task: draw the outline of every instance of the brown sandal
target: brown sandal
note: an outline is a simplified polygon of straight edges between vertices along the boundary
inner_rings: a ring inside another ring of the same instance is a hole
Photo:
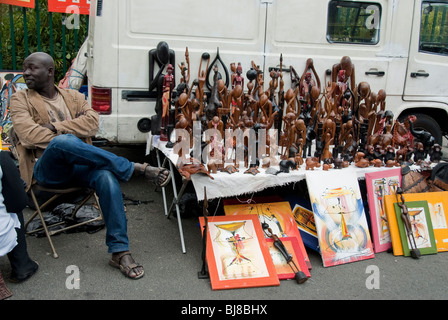
[[[146,170],[150,164],[146,163],[140,164],[139,163],[135,163],[135,171],[137,175],[142,176],[152,181],[156,186],[161,187],[165,187],[170,182],[171,178],[171,176],[168,169],[162,167],[158,168],[156,168],[160,170],[156,176],[155,177],[151,177],[151,173],[147,173]],[[160,182],[159,181],[159,176],[164,172],[168,172],[168,176],[167,177],[164,181]]]
[[[142,278],[144,275],[144,269],[141,274],[137,274],[137,272],[133,270],[136,268],[141,268],[143,269],[143,266],[135,262],[131,255],[132,254],[128,251],[124,251],[126,252],[120,252],[115,259],[113,258],[109,261],[109,265],[116,268],[120,269],[121,272],[127,277],[134,280]],[[121,261],[124,256],[128,256],[132,259],[132,263],[126,266],[121,264]],[[133,272],[137,275],[133,277],[129,273]]]

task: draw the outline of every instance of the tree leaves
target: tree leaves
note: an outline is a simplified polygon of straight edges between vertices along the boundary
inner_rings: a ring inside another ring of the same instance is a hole
[[[36,14],[36,9],[23,8],[15,6],[11,6],[13,14],[13,24],[14,40],[11,40],[10,5],[0,4],[0,31],[1,47],[0,64],[2,69],[9,70],[15,69],[21,71],[23,61],[30,53],[38,51],[43,51],[52,55],[55,61],[56,69],[55,80],[59,81],[63,77],[70,66],[84,40],[87,35],[88,15],[80,15],[79,20],[79,29],[69,29],[63,23],[69,15],[61,13],[52,13],[48,12],[48,1],[36,0],[36,8],[39,8],[39,15]],[[14,67],[13,54],[13,45],[15,48],[16,62]]]

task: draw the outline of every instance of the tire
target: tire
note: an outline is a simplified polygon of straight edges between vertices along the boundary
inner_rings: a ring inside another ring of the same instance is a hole
[[[428,132],[434,137],[436,145],[437,144],[442,145],[442,141],[443,137],[442,131],[439,125],[435,119],[425,114],[417,113],[414,114],[410,113],[409,115],[414,115],[418,118],[414,124],[414,130],[418,131],[420,130],[424,130]],[[408,115],[404,116],[406,117],[400,117],[400,122],[404,121],[407,117]]]

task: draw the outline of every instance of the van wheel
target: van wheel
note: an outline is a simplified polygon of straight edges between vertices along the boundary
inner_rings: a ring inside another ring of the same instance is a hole
[[[442,140],[443,136],[442,131],[439,125],[435,119],[425,114],[416,113],[414,114],[410,113],[409,115],[415,115],[417,119],[415,123],[414,124],[414,129],[415,131],[424,130],[430,133],[434,138],[436,143],[440,145],[442,145]],[[398,121],[402,122],[407,119],[408,115],[404,116],[400,116]]]

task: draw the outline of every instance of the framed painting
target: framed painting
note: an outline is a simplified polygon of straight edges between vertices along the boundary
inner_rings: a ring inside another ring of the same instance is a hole
[[[262,231],[258,216],[254,215],[241,215],[237,216],[216,216],[207,218],[207,232],[206,257],[211,283],[212,290],[239,288],[269,286],[275,286],[279,285],[279,280]],[[204,217],[200,217],[201,230],[204,230],[205,221]]]
[[[356,173],[352,169],[348,169],[331,171],[310,171],[306,173],[306,179],[315,220],[320,249],[324,267],[333,266],[368,259],[374,258],[374,252]]]
[[[401,186],[401,168],[393,168],[395,169],[366,173],[365,176],[367,193],[373,242],[373,246],[376,253],[386,251],[392,247],[391,239],[386,212],[384,196],[396,193],[397,188]]]
[[[437,250],[439,252],[444,252],[448,251],[448,191],[442,191],[440,192],[412,193],[403,195],[406,201],[427,201],[431,219]],[[394,204],[396,201],[396,197],[392,196],[390,198],[386,196],[386,211],[390,210],[393,214],[392,218],[396,220]],[[395,244],[394,255],[396,251],[398,256],[403,254],[402,249],[398,244]],[[395,237],[399,237],[398,233]],[[393,231],[391,227],[391,232]],[[396,228],[397,226],[395,222]]]
[[[314,215],[312,211],[297,204],[292,209],[294,219],[301,234],[304,244],[308,247],[316,251],[319,251],[318,244],[317,233],[315,224]]]
[[[312,250],[319,251],[319,247],[314,217],[309,200],[310,199],[304,199],[299,195],[292,196],[288,196],[284,199],[289,202],[292,209],[292,214],[301,235],[304,245]]]
[[[270,238],[266,238],[267,245],[277,273],[279,280],[290,279],[295,279],[295,274],[293,270],[284,257],[280,252],[274,245],[274,240]],[[282,242],[287,251],[292,257],[292,259],[299,270],[305,273],[305,275],[310,279],[311,275],[303,257],[296,238],[294,237],[282,237],[284,238],[279,238]]]
[[[404,256],[411,256],[411,248],[415,245],[419,250],[421,254],[433,254],[437,253],[430,213],[427,201],[404,201],[408,209],[410,224],[412,231],[409,237],[403,221],[401,217],[401,209],[396,202],[394,205],[401,242]]]
[[[448,191],[443,191],[439,192],[421,193],[412,194],[408,194],[404,196],[407,201],[419,201],[426,200],[428,203],[434,235],[438,252],[444,252],[448,251]]]
[[[224,206],[225,215],[237,215],[256,214],[258,217],[261,224],[266,223],[272,231],[272,233],[280,238],[285,237],[293,237],[297,238],[301,252],[309,269],[311,269],[311,265],[304,245],[300,233],[294,220],[290,204],[286,201],[282,201],[281,202],[257,203],[230,205]]]
[[[397,201],[397,195],[384,195],[384,199],[386,210],[386,215],[388,223],[391,240],[393,255],[398,256],[403,255],[403,249],[399,232],[397,218],[394,205]]]

